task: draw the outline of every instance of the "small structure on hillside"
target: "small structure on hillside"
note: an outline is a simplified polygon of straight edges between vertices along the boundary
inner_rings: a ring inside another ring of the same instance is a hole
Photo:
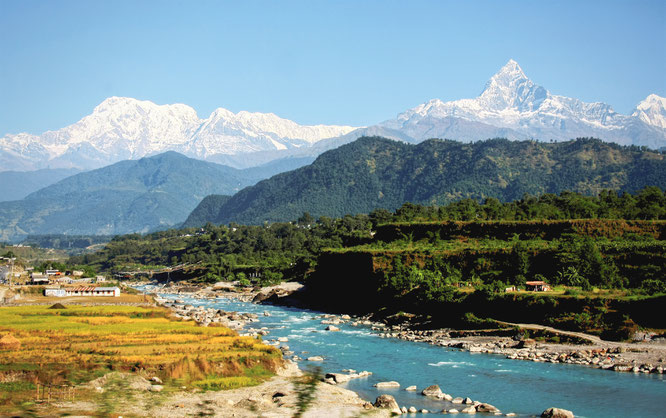
[[[526,285],[526,290],[529,291],[538,291],[536,292],[550,291],[551,289],[549,285],[546,282],[542,281],[528,281],[524,284]]]
[[[36,273],[32,273],[31,278],[31,282],[29,283],[36,285],[40,285],[49,284],[50,280],[48,275],[44,274]]]

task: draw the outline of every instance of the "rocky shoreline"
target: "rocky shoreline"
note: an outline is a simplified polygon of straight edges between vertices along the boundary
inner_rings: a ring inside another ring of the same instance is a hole
[[[604,341],[594,337],[591,344],[582,345],[574,344],[547,343],[528,339],[517,338],[518,329],[507,330],[514,336],[491,335],[448,329],[422,330],[407,322],[389,325],[386,317],[375,321],[371,315],[353,317],[349,315],[320,314],[321,323],[328,326],[328,330],[335,331],[337,325],[347,323],[352,326],[367,326],[384,338],[395,338],[458,349],[475,353],[482,353],[502,355],[510,359],[527,361],[572,364],[598,368],[618,372],[651,373],[663,374],[666,367],[666,343],[629,343]],[[237,292],[230,288],[185,288],[176,286],[162,291],[201,299],[231,298],[246,302],[252,301],[259,303],[267,300],[286,299],[288,295],[300,288],[298,283],[285,284],[250,292]],[[189,318],[206,325],[216,322],[238,331],[243,330],[246,324],[257,321],[257,317],[252,314],[229,314],[221,312],[214,313],[210,309],[205,312],[192,306],[189,311],[175,311],[183,318]],[[244,335],[268,335],[268,330],[262,329],[250,328],[244,331]],[[291,354],[288,350],[283,350],[287,356]],[[297,361],[302,360],[297,357],[292,358]],[[502,334],[496,331],[491,333]]]

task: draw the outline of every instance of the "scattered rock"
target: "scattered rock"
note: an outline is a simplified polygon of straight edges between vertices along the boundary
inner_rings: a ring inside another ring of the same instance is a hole
[[[438,396],[438,398],[443,400],[451,402],[453,399],[454,398],[450,395],[445,393],[442,393],[442,394]]]
[[[307,361],[311,361],[315,362],[324,361],[323,357],[319,356],[312,356],[307,358]]]
[[[413,406],[411,406],[408,410],[409,413],[414,413],[418,412],[417,409]]]
[[[149,391],[154,392],[161,392],[163,390],[163,386],[161,385],[151,385],[149,389]]]
[[[328,331],[340,331],[340,328],[337,327],[332,325],[328,325],[330,326],[327,326],[325,330]]]
[[[159,377],[155,376],[150,379],[151,381],[156,383],[157,384],[161,384],[163,383],[161,379]]]
[[[473,400],[471,398],[467,397],[463,400],[463,403],[469,405],[473,404]]]
[[[434,397],[438,397],[443,393],[438,385],[431,385],[424,389],[421,393],[424,396]]]
[[[574,416],[573,412],[568,410],[552,407],[547,409],[541,414],[541,418],[574,418]]]
[[[374,385],[374,387],[379,388],[393,388],[400,387],[400,385],[398,382],[394,381],[389,381],[385,382],[379,382]]]
[[[481,403],[477,405],[476,406],[476,410],[477,412],[488,413],[496,413],[500,412],[500,410],[494,406],[490,404],[486,403]]]
[[[463,402],[463,398],[459,397],[457,397],[455,398],[451,401],[453,404],[462,404]]]
[[[447,413],[452,414],[456,414],[460,412],[456,409],[448,409],[450,410],[446,411]]]
[[[374,407],[385,409],[389,409],[392,413],[397,414],[401,414],[402,412],[399,406],[395,400],[393,396],[386,394],[382,394],[375,399]]]
[[[331,379],[337,384],[343,383],[348,381],[352,379],[352,375],[339,373],[327,373],[325,376],[326,379]]]
[[[460,412],[464,413],[469,414],[476,414],[477,410],[472,406],[470,406],[465,408]]]
[[[405,391],[415,391],[417,390],[417,386],[413,385],[414,386],[410,386],[406,388],[405,387]]]

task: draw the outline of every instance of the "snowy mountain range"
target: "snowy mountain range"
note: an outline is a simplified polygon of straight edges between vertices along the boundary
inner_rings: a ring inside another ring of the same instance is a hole
[[[594,137],[626,145],[643,145],[657,148],[666,145],[666,99],[653,94],[640,103],[631,115],[623,115],[616,112],[609,105],[602,103],[586,103],[574,98],[555,95],[528,79],[516,61],[511,60],[489,80],[481,94],[476,98],[445,102],[435,99],[400,114],[394,119],[383,122],[381,126],[397,130],[419,141],[435,137],[469,141],[492,137],[505,137],[510,139],[567,140],[579,137]]]
[[[162,105],[130,98],[112,97],[105,100],[93,110],[92,114],[71,125],[56,131],[49,131],[37,136],[24,133],[6,136],[0,140],[0,170],[32,170],[40,168],[67,168],[71,167],[90,169],[108,165],[121,160],[136,159],[169,151],[175,151],[194,158],[212,160],[216,155],[239,154],[270,150],[274,151],[310,145],[322,139],[344,135],[356,128],[345,126],[304,126],[269,113],[232,112],[222,108],[217,109],[206,119],[200,119],[193,108],[182,104]]]
[[[0,170],[34,170],[44,168],[68,168],[89,169],[101,167],[121,160],[135,159],[168,151],[176,151],[191,157],[238,166],[251,166],[287,156],[313,156],[368,134],[415,142],[437,137],[465,141],[474,141],[494,137],[503,137],[511,139],[566,140],[578,137],[594,137],[626,145],[633,144],[658,148],[666,146],[666,99],[653,94],[638,104],[632,115],[621,115],[605,103],[586,103],[574,98],[555,95],[530,80],[515,61],[510,60],[487,84],[478,98],[445,102],[435,99],[400,114],[395,118],[370,127],[332,126],[322,125],[304,126],[269,113],[232,112],[222,108],[216,110],[206,119],[200,119],[192,108],[183,104],[162,105],[130,98],[112,97],[105,100],[89,115],[67,127],[39,135],[9,134],[0,139]]]

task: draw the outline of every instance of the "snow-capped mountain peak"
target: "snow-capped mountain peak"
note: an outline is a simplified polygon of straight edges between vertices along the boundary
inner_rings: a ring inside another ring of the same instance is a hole
[[[494,110],[499,111],[510,108],[514,108],[521,111],[531,111],[537,109],[546,98],[548,94],[547,90],[531,81],[525,74],[517,62],[513,60],[509,60],[509,62],[501,68],[499,72],[492,76],[486,85],[478,100],[483,107]]]
[[[618,114],[607,104],[598,102],[588,103],[572,98],[553,94],[529,79],[516,61],[510,59],[487,83],[481,94],[475,98],[444,102],[434,99],[401,113],[394,119],[383,122],[381,126],[400,131],[418,140],[436,137],[464,140],[468,141],[497,136],[515,139],[566,140],[583,136],[592,136],[624,144],[634,144],[658,147],[666,145],[666,112],[663,98],[652,95],[642,102],[631,116]]]
[[[662,128],[666,128],[666,98],[651,93],[649,96],[638,104],[632,115],[633,116],[638,118],[644,122],[650,125]]]

